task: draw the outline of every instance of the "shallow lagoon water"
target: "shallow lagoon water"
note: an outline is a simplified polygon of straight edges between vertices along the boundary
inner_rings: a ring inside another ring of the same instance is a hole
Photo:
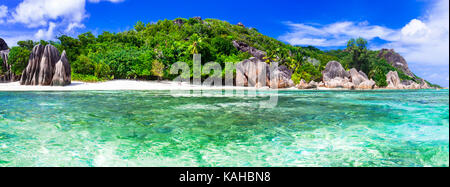
[[[222,91],[204,91],[200,94],[182,94],[174,96],[168,91],[89,91],[67,92],[0,92],[0,166],[264,166],[414,166],[449,166],[449,90],[394,91],[381,90],[377,91],[259,91],[256,97],[232,96],[224,96]],[[278,105],[273,108],[261,108],[259,102],[268,100],[270,96],[278,96]]]

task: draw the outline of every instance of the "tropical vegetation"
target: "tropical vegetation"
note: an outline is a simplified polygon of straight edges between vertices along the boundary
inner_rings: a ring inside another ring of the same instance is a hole
[[[348,42],[347,48],[343,50],[332,50],[324,51],[312,46],[292,46],[262,34],[255,28],[249,28],[214,19],[205,19],[193,18],[188,19],[180,18],[174,20],[161,20],[156,23],[145,24],[139,21],[132,30],[116,33],[104,32],[96,36],[91,31],[75,37],[64,35],[58,37],[58,41],[19,41],[18,46],[11,49],[10,60],[14,72],[19,75],[25,67],[30,53],[35,44],[52,44],[61,51],[65,50],[72,67],[72,76],[73,80],[92,81],[101,81],[115,79],[133,79],[150,80],[173,79],[175,75],[170,74],[170,66],[177,62],[185,62],[192,66],[194,54],[202,54],[202,64],[209,62],[217,62],[224,67],[226,62],[236,63],[251,57],[248,53],[237,50],[232,43],[235,39],[267,53],[266,62],[270,63],[276,61],[290,68],[294,73],[292,78],[296,84],[302,79],[308,82],[313,80],[317,82],[321,81],[323,71],[327,63],[334,60],[341,62],[346,69],[355,68],[364,72],[375,81],[378,86],[386,86],[386,74],[393,70],[398,71],[402,80],[413,80],[413,78],[406,76],[402,71],[395,68],[384,60],[377,57],[379,51],[372,51],[367,48],[367,41],[362,38],[352,39]]]

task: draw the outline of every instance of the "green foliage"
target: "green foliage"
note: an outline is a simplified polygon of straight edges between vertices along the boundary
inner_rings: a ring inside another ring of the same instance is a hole
[[[30,51],[32,50],[34,46],[38,44],[37,42],[33,42],[32,40],[28,40],[24,41],[21,41],[17,42],[18,46],[29,50]]]
[[[202,54],[202,64],[213,61],[218,62],[223,66],[227,62],[234,62],[241,61],[250,57],[249,53],[244,53],[237,50],[232,44],[232,40],[239,40],[247,43],[250,45],[262,50],[277,49],[282,49],[288,45],[258,33],[256,29],[249,29],[227,23],[219,20],[207,19],[203,21],[194,18],[188,19],[178,18],[185,24],[179,25],[175,24],[170,20],[161,20],[154,24],[145,24],[141,22],[137,22],[133,30],[119,33],[113,33],[105,32],[96,37],[91,33],[82,34],[75,38],[63,35],[58,38],[60,42],[60,50],[65,50],[72,65],[74,73],[81,75],[91,75],[101,79],[115,78],[122,79],[151,79],[155,77],[164,78],[171,78],[168,74],[168,70],[163,68],[163,73],[152,73],[153,68],[152,65],[156,60],[165,67],[169,67],[176,62],[185,62],[192,66],[192,54]],[[284,50],[282,54],[288,54],[288,51]]]
[[[95,82],[106,81],[103,79],[101,79],[95,76],[91,75],[85,75],[74,73],[72,73],[71,76],[72,81],[76,81],[89,82]]]
[[[4,74],[7,70],[6,69],[3,65],[3,60],[1,56],[0,58],[0,75]]]
[[[153,76],[157,76],[159,81],[160,80],[161,80],[164,75],[164,64],[163,64],[157,60],[154,60],[151,65],[152,65],[151,72]]]
[[[328,62],[335,60],[341,62],[345,69],[355,68],[371,75],[376,80],[378,85],[384,85],[385,72],[393,67],[383,62],[371,51],[367,49],[367,41],[361,38],[349,40],[347,50],[322,51],[314,46],[301,47],[289,45],[267,36],[262,35],[257,29],[246,28],[215,19],[204,19],[206,20],[177,18],[182,24],[175,24],[173,20],[161,20],[156,23],[145,24],[139,20],[132,30],[118,33],[104,32],[96,37],[90,32],[82,34],[75,38],[63,35],[59,37],[59,43],[50,41],[49,43],[56,46],[60,51],[65,49],[72,66],[73,73],[78,79],[90,81],[115,79],[171,79],[177,76],[169,75],[169,68],[176,62],[186,62],[192,69],[193,59],[193,54],[202,54],[202,64],[209,62],[218,62],[224,70],[225,62],[238,62],[251,57],[248,53],[239,51],[231,44],[235,39],[267,53],[266,63],[278,62],[293,70],[293,80],[298,83],[302,78],[308,81],[321,81],[322,77],[321,73],[324,69]],[[31,41],[24,41],[19,43],[21,47],[30,50],[35,43]],[[41,40],[41,44],[46,42]]]
[[[299,67],[294,73],[292,77],[292,79],[294,82],[296,84],[301,83],[300,82],[302,79],[309,83],[311,81],[313,81],[320,82],[322,78],[322,75],[320,70],[312,64],[310,63],[305,63],[305,64]]]
[[[352,39],[348,42],[346,51],[347,50],[349,52],[351,59],[349,65],[350,67],[355,68],[358,70],[362,71],[367,74],[370,70],[370,65],[368,53],[367,44],[368,43],[365,39],[361,38],[357,38],[356,40]]]
[[[11,66],[11,71],[16,75],[21,75],[23,71],[26,67],[27,66],[31,51],[26,48],[22,47],[13,47],[10,51],[9,55],[8,62]]]

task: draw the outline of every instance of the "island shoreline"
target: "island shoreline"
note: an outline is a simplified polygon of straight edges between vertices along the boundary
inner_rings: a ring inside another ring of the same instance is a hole
[[[89,82],[73,81],[72,84],[65,86],[30,86],[22,85],[18,82],[4,83],[0,83],[0,92],[23,92],[46,91],[154,91],[177,90],[209,90],[213,91],[224,90],[241,90],[264,91],[272,91],[276,90],[283,91],[359,91],[382,90],[401,90],[399,89],[389,89],[385,88],[367,89],[358,89],[336,88],[331,88],[321,87],[313,89],[299,89],[294,87],[281,89],[272,89],[268,87],[259,88],[251,87],[223,86],[213,87],[215,86],[204,86],[168,81],[148,81],[126,80],[113,80],[109,81],[90,83]],[[405,90],[412,90],[410,89],[402,89]]]

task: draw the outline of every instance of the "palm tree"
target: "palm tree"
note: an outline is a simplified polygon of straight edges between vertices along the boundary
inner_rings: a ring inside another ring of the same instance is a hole
[[[201,45],[199,45],[203,42],[201,37],[196,36],[198,35],[194,35],[192,36],[194,41],[188,48],[188,49],[191,53],[192,54],[199,54],[200,49],[201,51]]]
[[[262,58],[264,59],[266,63],[275,62],[278,60],[278,56],[277,56],[275,51],[269,50],[267,53],[266,57]]]
[[[300,67],[303,65],[306,60],[305,55],[303,51],[299,49],[300,50],[296,50],[290,59],[291,60],[290,67],[295,71]]]

